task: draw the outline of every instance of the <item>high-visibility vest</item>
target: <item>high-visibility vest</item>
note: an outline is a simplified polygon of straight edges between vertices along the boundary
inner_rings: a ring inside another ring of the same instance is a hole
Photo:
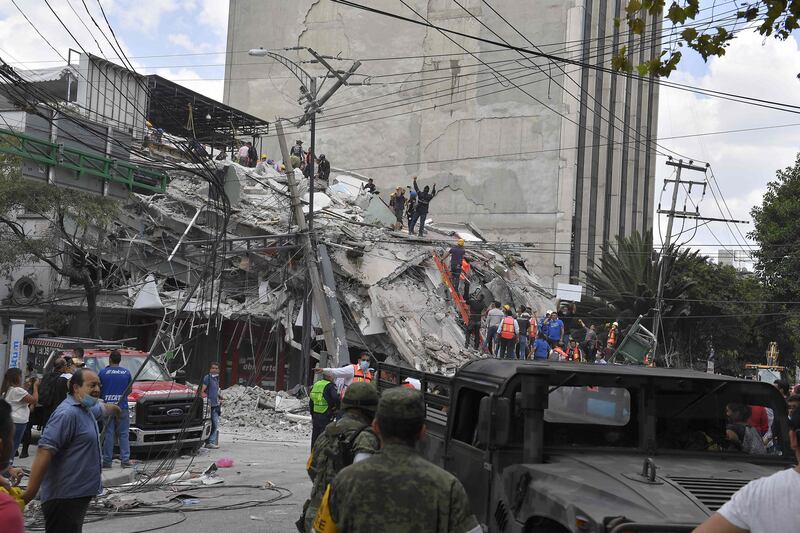
[[[537,321],[534,317],[530,319],[529,332],[529,338],[532,339],[537,339],[538,329]]]
[[[373,373],[369,371],[363,372],[358,364],[353,364],[354,370],[354,377],[353,382],[371,382],[373,378]]]
[[[500,338],[508,340],[509,339],[513,339],[515,335],[514,322],[514,318],[510,316],[505,316],[502,321],[500,328]]]
[[[581,360],[580,349],[577,345],[573,348],[568,348],[567,355],[567,360],[576,362],[580,362]]]
[[[608,337],[607,346],[611,347],[615,346],[616,342],[617,333],[617,329],[612,327],[609,333]]]
[[[324,397],[324,390],[331,382],[321,378],[319,381],[315,382],[309,394],[313,404],[313,413],[320,414],[324,414],[328,412],[329,408],[328,402]]]
[[[556,346],[553,350],[553,351],[557,356],[559,361],[562,361],[567,359],[567,354],[558,346]]]

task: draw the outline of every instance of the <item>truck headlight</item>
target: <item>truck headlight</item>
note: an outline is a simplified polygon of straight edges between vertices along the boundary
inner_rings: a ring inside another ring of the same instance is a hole
[[[129,422],[134,422],[136,417],[136,403],[129,402],[128,405],[128,412]]]

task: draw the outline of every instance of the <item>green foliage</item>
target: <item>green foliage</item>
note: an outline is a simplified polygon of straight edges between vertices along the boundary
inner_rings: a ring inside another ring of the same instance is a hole
[[[695,251],[671,247],[662,255],[654,253],[651,240],[634,234],[627,238],[617,238],[616,244],[606,248],[598,265],[586,272],[586,286],[591,295],[581,306],[581,315],[595,317],[599,322],[619,321],[623,327],[629,325],[640,315],[653,317],[661,262],[665,262],[665,279],[662,310],[663,338],[659,335],[662,346],[659,350],[659,357],[666,351],[670,353],[671,365],[690,366],[706,360],[712,345],[719,361],[729,373],[740,373],[745,362],[763,361],[763,355],[769,341],[781,338],[771,314],[773,307],[762,303],[767,297],[766,290],[757,278],[740,274],[732,267],[713,264]],[[651,328],[651,320],[645,320],[644,325]]]
[[[680,30],[680,39],[672,42],[673,46],[690,48],[698,52],[706,62],[709,57],[722,57],[735,35],[723,26],[712,27],[706,23],[692,25],[700,11],[699,0],[673,0],[664,16],[666,24],[670,24]],[[794,30],[800,28],[800,0],[753,0],[740,3],[740,10],[734,15],[742,25],[756,21],[755,29],[762,35],[783,39],[788,38]],[[646,33],[648,24],[653,24],[652,18],[660,15],[665,5],[664,1],[630,0],[626,6],[624,20],[632,34],[642,36]],[[648,61],[635,67],[640,75],[649,75],[667,77],[677,68],[681,58],[680,51],[673,48],[662,53],[660,59]],[[612,69],[633,73],[634,65],[629,62],[615,61],[612,57]]]

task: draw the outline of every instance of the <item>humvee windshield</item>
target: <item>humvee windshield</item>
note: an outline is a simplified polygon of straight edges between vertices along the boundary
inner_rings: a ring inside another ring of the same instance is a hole
[[[776,415],[786,417],[786,407],[773,404],[776,399],[770,390],[744,383],[709,380],[659,379],[646,384],[626,387],[565,386],[551,387],[547,408],[544,413],[544,443],[546,447],[561,449],[584,447],[643,448],[641,426],[647,413],[655,417],[655,436],[647,436],[648,443],[654,443],[657,449],[687,452],[730,453],[754,455],[783,455],[787,449],[781,439],[781,426],[774,423]],[[517,435],[522,439],[522,431],[518,430]],[[654,401],[644,401],[651,396]]]

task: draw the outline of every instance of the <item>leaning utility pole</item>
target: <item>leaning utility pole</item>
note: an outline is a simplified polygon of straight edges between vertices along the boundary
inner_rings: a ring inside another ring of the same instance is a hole
[[[674,183],[672,194],[671,205],[670,210],[666,211],[662,210],[659,204],[658,214],[666,214],[668,220],[666,234],[660,255],[660,263],[653,329],[655,340],[655,344],[653,350],[653,357],[656,357],[658,345],[658,338],[661,321],[663,292],[665,280],[665,275],[666,255],[669,251],[671,244],[671,239],[674,219],[678,213],[676,207],[679,189],[682,184],[691,186],[694,185],[702,185],[705,193],[706,182],[681,181],[681,173],[684,168],[705,173],[707,167],[703,167],[692,165],[692,160],[687,164],[680,160],[676,162],[668,160],[667,165],[676,167],[676,176],[674,180],[668,179],[664,179],[664,189],[665,191],[668,183]],[[685,208],[682,213],[686,213]]]
[[[284,162],[294,218],[302,237],[302,243],[313,295],[304,301],[304,307],[310,307],[312,300],[316,305],[326,345],[329,350],[337,346],[337,339],[333,333],[331,319],[327,305],[327,301],[315,255],[311,237],[303,210],[299,192],[295,178],[294,170],[291,166],[289,152],[283,130],[281,119],[276,119],[275,124],[281,151]],[[304,335],[303,342],[309,339],[313,328],[310,318],[306,319],[311,313],[304,313],[303,329]],[[305,385],[307,369],[307,361],[305,356],[301,368],[303,372],[302,381]]]
[[[307,385],[307,365],[310,358],[311,336],[313,332],[312,321],[312,292],[319,308],[325,307],[324,313],[318,313],[325,335],[327,352],[338,354],[339,361],[348,350],[345,335],[333,335],[325,298],[317,298],[317,288],[322,285],[315,259],[317,255],[313,236],[314,224],[314,182],[315,178],[314,165],[316,154],[316,115],[321,112],[322,107],[342,85],[361,85],[361,83],[347,83],[349,79],[362,64],[356,60],[347,71],[336,70],[325,60],[338,58],[322,55],[307,47],[294,47],[283,49],[289,51],[305,50],[315,58],[312,62],[322,64],[328,71],[322,78],[335,78],[336,82],[320,97],[319,92],[322,87],[317,85],[317,77],[310,74],[296,62],[280,54],[261,48],[249,50],[249,55],[259,57],[270,57],[288,68],[300,82],[301,97],[298,103],[306,102],[304,113],[294,125],[299,128],[310,121],[310,166],[308,170],[309,188],[308,217],[306,222],[301,209],[295,216],[302,217],[310,248],[307,252],[307,261],[314,264],[316,277],[309,268],[306,279],[306,296],[303,307],[302,350],[302,384]],[[294,181],[293,170],[288,154],[281,124],[279,119],[276,124],[287,174],[292,174],[290,182]],[[336,332],[343,331],[341,324],[337,322]],[[314,290],[307,290],[310,284]]]
[[[698,221],[738,223],[749,223],[746,221],[718,218],[704,217],[700,215],[698,206],[694,211],[687,211],[685,205],[683,211],[677,211],[676,206],[679,188],[688,185],[688,193],[691,193],[692,186],[702,186],[705,193],[708,182],[704,181],[681,180],[682,170],[685,169],[705,173],[709,165],[703,167],[694,165],[692,160],[686,163],[682,160],[674,161],[670,158],[665,164],[676,167],[676,174],[675,179],[664,179],[664,191],[669,183],[673,183],[671,206],[670,210],[662,210],[660,204],[656,214],[665,214],[668,220],[666,233],[662,247],[657,291],[653,329],[655,340],[653,351],[654,359],[657,353],[659,329],[660,331],[663,302],[663,293],[665,281],[666,255],[669,251],[671,243],[673,224],[675,218],[690,219]]]

